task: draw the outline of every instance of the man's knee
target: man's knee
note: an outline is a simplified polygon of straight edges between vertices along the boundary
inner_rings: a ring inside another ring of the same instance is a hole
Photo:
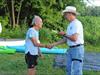
[[[82,75],[82,60],[77,59],[73,59],[72,64],[72,69],[73,75]]]

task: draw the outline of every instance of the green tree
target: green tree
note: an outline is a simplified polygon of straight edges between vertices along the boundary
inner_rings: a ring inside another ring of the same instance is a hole
[[[1,0],[0,4],[2,8],[3,6],[5,13],[5,15],[9,17],[9,23],[14,27],[18,25],[22,25],[21,24],[29,22],[31,18],[32,19],[34,14],[39,15],[44,19],[47,24],[45,24],[46,27],[55,28],[56,25],[53,24],[55,23],[59,25],[57,29],[60,28],[61,24],[62,23],[58,23],[61,22],[62,18],[61,20],[62,17],[61,12],[64,8],[65,9],[66,6],[71,5],[76,6],[81,14],[84,10],[85,4],[84,6],[83,0]]]

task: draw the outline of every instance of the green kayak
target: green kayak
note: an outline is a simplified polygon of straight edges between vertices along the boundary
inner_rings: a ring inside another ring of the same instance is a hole
[[[4,46],[0,46],[0,54],[12,54],[16,52],[16,49],[11,49]]]

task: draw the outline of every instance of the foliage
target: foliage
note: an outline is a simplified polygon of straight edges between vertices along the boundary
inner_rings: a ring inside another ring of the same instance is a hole
[[[85,42],[88,43],[89,43],[93,45],[98,45],[96,44],[100,45],[100,32],[99,34],[100,30],[100,24],[99,26],[100,22],[100,17],[86,16],[84,17],[79,17],[79,18],[82,22],[84,26],[84,32]]]
[[[54,31],[46,28],[42,28],[40,31],[40,38],[41,42],[47,42],[52,43],[52,42],[60,40],[61,38],[58,34],[53,32]]]
[[[3,30],[1,34],[0,35],[1,38],[6,38],[4,39],[13,38],[25,38],[25,35],[27,30],[27,26],[25,24],[20,28],[18,25],[16,28],[12,29],[11,27],[7,28],[4,28],[3,26]]]
[[[71,5],[76,6],[79,10],[80,12],[84,10],[84,6],[85,6],[83,2],[82,1],[84,0],[13,0],[15,1],[11,0],[3,0],[0,2],[0,6],[4,9],[1,9],[1,12],[4,11],[3,15],[4,14],[9,17],[9,24],[11,24],[12,26],[13,20],[14,20],[15,20],[15,24],[22,24],[22,23],[24,20],[26,24],[28,21],[28,20],[32,19],[33,15],[40,15],[41,17],[50,16],[48,15],[55,17],[55,15],[56,13],[59,17],[58,13],[60,13],[67,5]],[[13,9],[14,13],[13,13],[11,8],[13,8],[11,7],[15,8]],[[14,15],[15,19],[14,19],[13,19],[12,15]],[[12,5],[12,2],[14,2],[14,5]],[[7,14],[9,15],[6,15]]]
[[[0,33],[0,37],[5,38],[25,38],[25,34],[28,28],[28,26],[27,28],[29,22],[33,17],[33,15],[38,15],[42,17],[43,21],[44,25],[43,23],[43,28],[40,32],[40,40],[42,41],[46,41],[51,42],[59,40],[61,37],[56,34],[52,32],[52,30],[59,31],[66,31],[66,30],[68,23],[65,19],[64,21],[63,15],[62,17],[61,12],[67,5],[71,5],[76,6],[79,12],[82,13],[86,14],[85,11],[85,7],[83,2],[82,1],[84,0],[49,0],[51,1],[45,0],[22,0],[23,2],[22,1],[22,6],[23,7],[19,8],[20,6],[19,0],[16,0],[15,3],[15,7],[14,5],[15,10],[15,14],[17,11],[18,13],[20,8],[20,17],[19,23],[20,21],[19,25],[16,25],[17,27],[13,29],[10,21],[8,21],[12,19],[11,18],[9,14],[11,14],[12,13],[8,13],[8,9],[6,8],[12,8],[8,5],[11,3],[10,1],[6,2],[6,0],[2,0],[0,3],[1,8],[0,9],[1,11],[5,10],[5,15],[0,17],[0,21],[2,24],[3,30],[1,35]],[[95,45],[99,44],[100,40],[100,34],[99,36],[100,29],[99,31],[100,25],[99,27],[100,22],[100,18],[98,17],[84,16],[80,16],[79,18],[82,22],[84,26],[85,43],[88,44],[88,43],[94,45]],[[88,12],[87,16],[88,15],[92,13],[94,14],[96,14],[96,12]],[[96,11],[95,7],[93,10],[95,9]],[[98,10],[99,12],[99,7]],[[16,16],[15,18],[17,18]],[[88,8],[87,9],[88,11]]]
[[[85,12],[84,10],[82,14],[84,17],[84,15],[91,16],[100,16],[100,6],[96,7],[97,6],[93,7],[91,6],[90,8],[89,6],[85,8]]]
[[[5,17],[0,16],[0,21],[3,27],[5,28],[5,27],[10,25],[8,25],[9,21],[8,16],[3,16]]]

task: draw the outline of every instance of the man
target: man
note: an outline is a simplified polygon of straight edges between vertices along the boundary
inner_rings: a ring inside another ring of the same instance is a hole
[[[66,42],[67,42],[67,43],[69,47],[69,48],[67,52],[67,68],[66,66],[67,70],[66,68],[67,72],[67,75],[82,75],[82,68],[83,64],[84,52],[84,47],[83,43],[84,45],[83,30],[82,24],[77,18],[76,20],[76,15],[78,15],[77,11],[76,13],[76,8],[72,6],[67,6],[63,12],[62,12],[65,19],[66,19],[70,22],[67,28],[67,32],[66,33],[64,32],[59,32],[60,36],[61,35],[65,37],[61,40],[57,42],[52,44],[52,46],[58,45],[63,43]]]
[[[39,41],[39,31],[42,27],[42,20],[39,16],[35,16],[32,21],[31,27],[32,25],[32,27],[28,29],[30,30],[28,30],[26,35],[25,46],[25,58],[28,69],[28,75],[36,75],[36,74],[35,70],[36,72],[35,68],[37,64],[37,61],[38,55],[41,56],[42,56],[40,51],[39,48],[40,47],[52,48],[51,47],[51,46],[43,44],[42,45]]]

